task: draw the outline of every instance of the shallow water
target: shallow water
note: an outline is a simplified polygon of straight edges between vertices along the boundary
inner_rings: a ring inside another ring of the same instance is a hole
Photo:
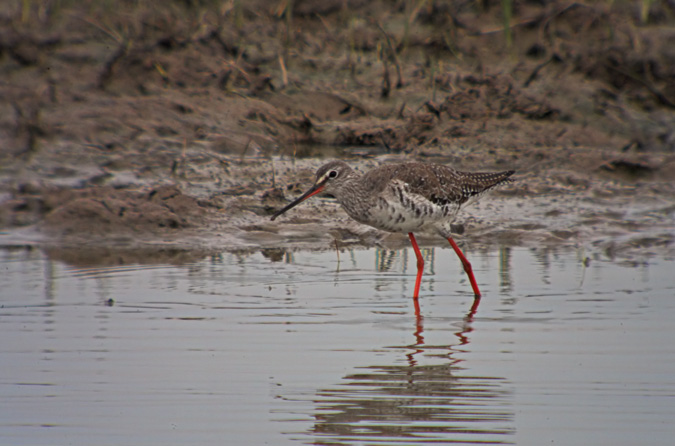
[[[51,258],[37,249],[0,250],[0,333],[2,337],[0,383],[0,444],[29,445],[329,444],[334,445],[406,444],[669,444],[673,438],[675,413],[675,260],[654,258],[638,262],[615,262],[597,257],[585,265],[578,252],[549,249],[506,248],[496,251],[467,251],[484,297],[475,315],[468,314],[473,300],[468,282],[451,249],[426,249],[427,267],[421,293],[422,318],[415,318],[411,297],[416,263],[412,251],[359,250],[336,252],[301,252],[227,253],[182,264],[121,264],[108,266],[73,266]]]

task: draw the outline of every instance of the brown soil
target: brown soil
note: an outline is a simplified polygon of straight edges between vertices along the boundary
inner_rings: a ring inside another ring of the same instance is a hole
[[[612,255],[674,254],[675,223],[675,9],[672,2],[514,2],[510,25],[512,44],[507,43],[500,2],[323,0],[216,2],[185,2],[73,2],[15,2],[0,13],[0,217],[0,245],[42,244],[54,247],[91,246],[136,249],[141,246],[196,249],[325,248],[338,244],[399,245],[405,238],[383,234],[350,221],[332,202],[315,199],[272,223],[268,216],[311,183],[313,171],[327,158],[342,157],[360,169],[399,159],[444,162],[463,170],[516,169],[516,181],[462,213],[457,227],[471,243],[529,244],[562,243]]]

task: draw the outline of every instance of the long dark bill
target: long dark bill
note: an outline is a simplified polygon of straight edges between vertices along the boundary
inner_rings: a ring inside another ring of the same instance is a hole
[[[324,184],[316,184],[311,187],[308,191],[298,198],[286,206],[282,209],[276,212],[271,218],[272,221],[282,214],[299,204],[305,200],[321,192],[324,188]]]

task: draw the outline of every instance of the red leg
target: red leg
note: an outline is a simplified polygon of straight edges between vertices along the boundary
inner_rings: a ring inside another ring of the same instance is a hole
[[[470,310],[470,311],[467,316],[467,320],[472,321],[473,317],[477,311],[481,300],[480,296],[474,297],[474,301]]]
[[[421,253],[413,233],[408,233],[411,242],[417,259],[417,274],[413,298],[414,298],[416,306],[416,312],[419,312],[418,301],[419,292],[424,266],[424,261]]]
[[[466,258],[458,246],[455,242],[451,237],[447,237],[447,239],[458,256],[463,265],[464,269],[468,276],[475,295],[475,298],[478,299],[482,296],[479,290],[473,273],[471,264]]]

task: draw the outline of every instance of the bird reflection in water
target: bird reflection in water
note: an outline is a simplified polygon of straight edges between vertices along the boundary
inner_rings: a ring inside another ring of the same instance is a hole
[[[327,445],[363,443],[374,444],[417,444],[424,442],[500,444],[509,443],[509,435],[514,433],[513,423],[514,413],[509,409],[511,393],[505,378],[485,376],[472,376],[457,356],[467,352],[476,309],[475,305],[460,322],[454,336],[459,342],[447,345],[426,345],[424,335],[424,318],[418,313],[414,320],[413,343],[409,345],[387,347],[404,353],[404,365],[375,365],[364,367],[362,373],[348,374],[337,388],[318,390],[316,397],[315,423],[309,433],[315,437],[312,444]],[[430,365],[430,361],[438,362],[438,357],[443,363]]]

